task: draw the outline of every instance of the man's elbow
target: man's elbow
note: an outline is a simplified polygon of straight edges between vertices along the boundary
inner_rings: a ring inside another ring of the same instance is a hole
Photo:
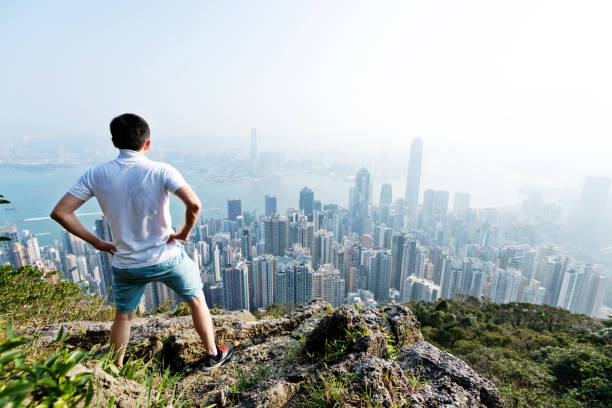
[[[198,200],[199,201],[190,202],[188,206],[189,210],[193,212],[200,212],[201,210],[202,205],[200,201]]]
[[[50,218],[56,221],[60,220],[61,218],[61,217],[60,213],[56,210],[54,209],[50,214]]]
[[[50,214],[50,218],[58,222],[62,221],[65,217],[66,214],[60,210],[54,209]]]

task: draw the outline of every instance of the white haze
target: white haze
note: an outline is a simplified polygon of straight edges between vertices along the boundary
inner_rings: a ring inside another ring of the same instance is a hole
[[[612,175],[610,148],[612,100],[611,3],[606,1],[449,1],[312,2],[280,1],[140,3],[104,2],[21,2],[0,4],[0,82],[0,142],[7,144],[24,137],[39,139],[107,138],[107,123],[115,115],[126,111],[139,113],[150,122],[154,137],[167,141],[188,135],[209,134],[221,139],[244,140],[243,151],[247,150],[249,129],[256,126],[260,135],[260,149],[302,152],[335,152],[339,158],[349,154],[407,156],[412,137],[424,138],[424,187],[445,188],[451,191],[475,191],[475,205],[515,204],[517,187],[525,183],[577,191],[585,174]],[[407,163],[397,162],[399,178],[404,177]]]

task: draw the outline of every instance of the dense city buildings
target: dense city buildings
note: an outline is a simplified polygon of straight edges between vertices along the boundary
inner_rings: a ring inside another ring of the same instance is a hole
[[[438,299],[475,297],[498,303],[521,302],[545,304],[596,317],[600,316],[607,283],[605,268],[595,262],[586,262],[555,243],[561,227],[553,221],[559,212],[544,205],[540,195],[530,193],[520,209],[473,209],[469,193],[456,192],[449,211],[450,193],[445,190],[425,189],[419,204],[422,156],[422,141],[416,138],[412,143],[404,198],[393,199],[391,183],[382,183],[378,206],[371,201],[374,188],[373,176],[367,168],[359,168],[348,192],[347,205],[317,201],[310,186],[299,190],[299,207],[278,211],[276,195],[265,195],[265,211],[243,209],[240,197],[227,200],[227,218],[202,217],[183,246],[199,269],[208,304],[231,309],[256,309],[276,304],[302,304],[314,298],[322,298],[335,306],[347,303],[374,305],[392,302],[433,301]],[[99,252],[78,238],[64,231],[52,245],[39,246],[37,237],[29,231],[8,227],[1,230],[11,241],[0,241],[0,264],[32,265],[48,271],[57,270],[59,278],[77,282],[85,292],[112,299],[112,255]],[[582,194],[564,234],[584,246],[596,248],[605,242],[605,218],[610,179],[590,176],[585,181]],[[151,284],[146,289],[142,307],[151,311],[168,299],[176,302],[180,300],[171,290],[161,284]],[[249,164],[251,172],[263,172],[265,155],[257,153],[256,133],[253,128]],[[98,218],[93,225],[97,236],[105,240],[113,239],[106,219]]]

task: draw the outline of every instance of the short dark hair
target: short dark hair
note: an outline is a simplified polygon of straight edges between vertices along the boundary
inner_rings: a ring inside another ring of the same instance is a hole
[[[112,136],[112,140],[117,148],[122,149],[129,149],[137,151],[141,149],[150,136],[150,130],[146,121],[138,115],[127,113],[118,116],[113,119],[110,124],[110,131]]]

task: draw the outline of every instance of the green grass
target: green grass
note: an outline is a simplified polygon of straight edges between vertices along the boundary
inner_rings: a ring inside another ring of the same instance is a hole
[[[300,405],[311,408],[323,408],[344,406],[352,396],[350,390],[350,385],[357,377],[353,374],[345,373],[341,376],[337,377],[330,373],[325,373],[319,380],[309,379],[304,387],[306,392],[305,401],[300,402]]]

